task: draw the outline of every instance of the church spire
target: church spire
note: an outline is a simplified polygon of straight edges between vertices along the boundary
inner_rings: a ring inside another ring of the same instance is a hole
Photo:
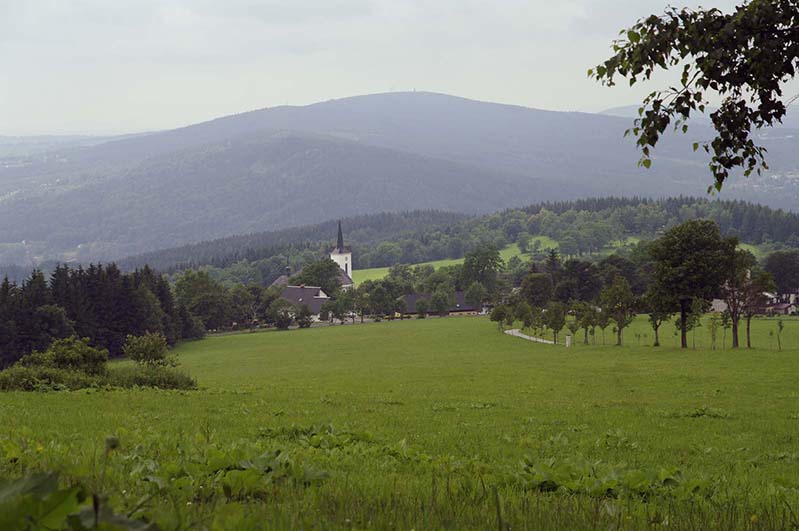
[[[339,252],[343,252],[344,250],[344,245],[343,234],[342,229],[341,222],[339,219],[338,224],[338,231],[337,248]]]

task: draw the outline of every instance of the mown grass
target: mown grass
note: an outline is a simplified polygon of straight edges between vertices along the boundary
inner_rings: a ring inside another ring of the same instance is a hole
[[[677,350],[666,341],[660,349],[636,344],[635,333],[643,334],[646,324],[640,317],[626,336],[626,347],[578,344],[571,349],[528,342],[499,333],[494,323],[482,318],[446,318],[209,337],[177,348],[181,363],[202,387],[199,391],[117,390],[0,394],[0,476],[16,476],[35,469],[61,470],[66,481],[78,479],[110,495],[115,507],[155,520],[165,529],[194,527],[229,528],[496,528],[500,525],[516,529],[641,528],[667,523],[669,528],[784,528],[798,523],[792,513],[799,513],[799,455],[796,448],[799,431],[799,320],[786,318],[782,353],[766,348],[774,319],[755,322],[755,350]],[[526,455],[534,462],[598,461],[647,471],[678,470],[685,479],[704,485],[694,495],[658,492],[633,496],[542,492],[525,483],[520,462]],[[286,473],[264,472],[252,477],[233,468],[267,451],[279,450],[288,461]],[[103,440],[110,434],[118,435],[122,447],[110,455],[103,481]]]

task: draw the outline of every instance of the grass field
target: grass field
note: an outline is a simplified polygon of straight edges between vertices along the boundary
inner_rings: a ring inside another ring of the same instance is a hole
[[[388,274],[389,268],[387,267],[356,270],[353,271],[353,281],[357,284],[369,280],[375,280],[383,278]],[[437,269],[444,266],[456,265],[463,262],[463,258],[447,259],[426,262],[412,265],[430,265]],[[500,250],[500,255],[503,260],[506,261],[515,256],[523,256],[517,244],[513,244]],[[557,247],[557,242],[545,236],[535,236],[530,241],[540,241],[542,249]]]
[[[367,280],[375,280],[383,278],[388,275],[389,267],[382,267],[380,268],[373,268],[354,270],[352,277],[354,282],[358,284]],[[640,238],[633,236],[628,236],[622,242],[615,241],[612,246],[598,254],[603,255],[611,254],[621,247],[636,244],[640,242]],[[530,240],[532,244],[537,241],[541,250],[558,249],[558,242],[546,236],[533,236]],[[500,252],[502,259],[506,261],[515,256],[523,256],[516,243],[507,247],[503,248]],[[431,265],[435,268],[451,265],[459,264],[463,262],[463,258],[456,259],[448,259],[426,262],[413,265]],[[754,254],[756,258],[761,259],[764,253],[762,249],[755,245],[740,243],[740,248],[748,250]]]
[[[60,470],[66,481],[77,479],[108,494],[116,509],[156,520],[164,529],[330,528],[496,528],[500,522],[511,529],[643,528],[667,521],[670,528],[783,528],[795,524],[799,506],[799,454],[796,449],[799,426],[799,320],[786,318],[782,352],[767,349],[775,320],[757,320],[754,325],[757,350],[676,350],[667,338],[659,350],[644,345],[645,321],[640,317],[626,335],[628,346],[577,345],[573,349],[532,343],[501,334],[484,318],[447,318],[220,336],[182,345],[177,351],[183,365],[201,383],[200,391],[100,390],[0,395],[0,476],[16,476],[32,470]],[[104,473],[103,444],[107,435],[118,435],[122,447],[111,453]]]

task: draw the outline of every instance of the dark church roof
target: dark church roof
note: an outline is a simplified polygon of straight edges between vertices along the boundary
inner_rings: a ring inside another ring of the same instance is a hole
[[[301,269],[294,273],[291,277],[285,274],[281,275],[271,283],[269,287],[281,287],[288,286],[291,282],[291,278],[301,274],[303,269]],[[350,275],[349,275],[342,270],[340,270],[339,274],[338,279],[340,286],[347,286],[355,284]]]
[[[338,276],[339,284],[342,286],[354,285],[354,282],[350,276],[344,270],[340,270],[339,277]]]
[[[278,287],[287,286],[289,283],[289,278],[287,275],[283,274],[277,278],[271,283],[269,287]]]

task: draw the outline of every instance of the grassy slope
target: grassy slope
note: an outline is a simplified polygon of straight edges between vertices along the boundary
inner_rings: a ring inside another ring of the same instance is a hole
[[[356,284],[368,280],[374,280],[382,278],[388,274],[389,268],[387,267],[356,270],[353,271],[353,279]],[[456,259],[445,259],[426,262],[413,265],[431,265],[435,268],[446,266],[459,264],[463,262],[463,257]],[[501,258],[506,261],[515,256],[523,256],[516,243],[501,250],[500,253]],[[541,242],[541,249],[556,248],[557,242],[545,236],[535,236],[530,240]]]
[[[799,488],[799,463],[795,447],[799,417],[798,368],[799,320],[787,319],[784,340],[792,351],[676,351],[668,340],[660,350],[647,347],[578,346],[570,351],[504,336],[486,319],[452,318],[221,336],[183,345],[177,351],[183,364],[205,388],[195,392],[143,390],[27,394],[11,393],[0,396],[0,476],[18,474],[26,467],[56,468],[99,484],[100,466],[95,464],[106,434],[119,434],[123,447],[112,459],[107,485],[116,506],[130,509],[153,485],[142,480],[146,475],[178,476],[168,489],[176,505],[164,499],[144,511],[173,528],[178,514],[187,520],[225,518],[219,525],[240,528],[265,520],[275,527],[306,526],[325,520],[331,527],[401,527],[496,527],[494,499],[479,496],[478,478],[500,486],[525,454],[537,459],[581,457],[651,469],[674,465],[690,478],[725,476],[734,493],[751,488],[750,499],[738,498],[727,517],[748,519],[764,499],[767,484]],[[271,486],[268,502],[250,506],[252,514],[233,504],[197,502],[198,483],[212,492],[211,480],[196,471],[223,454],[235,462],[280,447],[299,462],[331,471],[332,478],[315,487]],[[501,486],[504,519],[514,527],[607,527],[617,521],[616,514],[599,511],[601,500],[527,494]],[[372,442],[331,443],[298,437],[291,426],[305,427],[329,422],[340,430],[371,433]],[[657,504],[612,503],[630,525],[640,526]],[[767,347],[774,320],[756,321],[756,344]],[[692,527],[711,527],[700,504],[692,510]],[[641,317],[627,335],[630,344],[647,329]],[[691,415],[704,406],[721,418]],[[718,521],[714,524],[729,528],[749,520]],[[786,492],[788,502],[797,503],[796,493]]]
[[[389,268],[387,267],[356,270],[353,271],[353,280],[357,284],[367,280],[376,280],[384,277],[388,274]],[[541,249],[545,249],[558,248],[558,242],[546,236],[535,236],[531,238],[531,244],[536,241],[540,242]],[[514,256],[523,256],[516,243],[501,250],[499,255],[506,261]],[[459,264],[463,262],[463,258],[457,259],[448,259],[426,262],[413,265],[431,265],[436,268],[444,266]],[[633,236],[629,236],[622,242],[614,242],[612,249],[607,249],[602,254],[612,254],[616,248],[626,245],[636,244],[640,242],[640,238]],[[744,243],[740,243],[739,247],[752,252],[758,260],[763,257],[763,252],[758,246]]]

